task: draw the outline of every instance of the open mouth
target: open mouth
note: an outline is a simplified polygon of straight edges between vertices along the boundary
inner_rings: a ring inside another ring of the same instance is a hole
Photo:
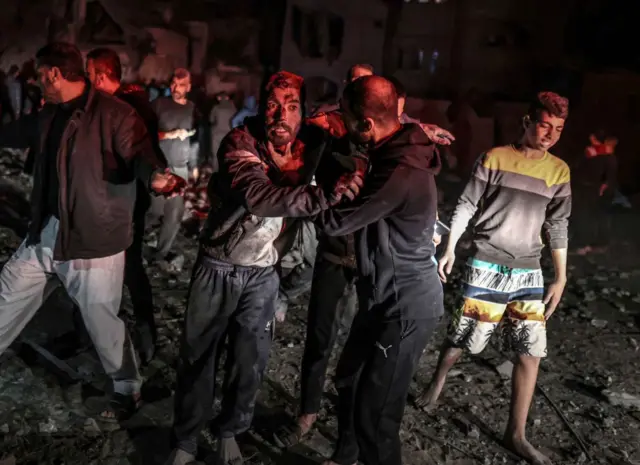
[[[278,127],[274,129],[274,132],[275,134],[280,136],[285,135],[289,133],[287,129],[280,127]]]

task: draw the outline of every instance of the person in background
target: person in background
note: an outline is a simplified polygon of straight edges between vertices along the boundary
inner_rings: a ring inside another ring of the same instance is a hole
[[[151,79],[147,85],[146,84],[147,89],[149,102],[152,102],[159,97],[160,97],[160,90],[155,79]]]
[[[618,160],[616,154],[618,139],[608,134],[603,130],[599,130],[589,136],[589,144],[585,150],[589,172],[590,184],[594,184],[598,199],[594,202],[600,213],[599,217],[595,222],[590,220],[590,229],[593,234],[588,245],[577,250],[578,255],[586,255],[593,252],[604,252],[609,244],[613,225],[612,206],[619,206],[623,208],[632,208],[630,201],[619,191],[618,174]]]
[[[155,154],[143,122],[129,105],[94,88],[85,78],[82,55],[75,45],[54,41],[36,53],[37,75],[47,103],[38,114],[37,131],[31,133],[36,140],[22,139],[23,146],[35,147],[33,190],[31,196],[31,221],[26,239],[0,271],[0,354],[6,350],[42,305],[52,279],[58,280],[78,307],[105,371],[113,383],[112,396],[88,399],[86,404],[99,421],[113,424],[133,414],[139,405],[141,381],[134,352],[123,321],[118,318],[122,292],[126,250],[130,245],[137,179],[156,192],[175,189],[176,179],[157,170]]]
[[[191,88],[191,75],[186,69],[180,68],[175,70],[171,83],[171,96],[158,98],[151,103],[158,120],[158,136],[160,148],[164,154],[170,171],[184,179],[197,179],[199,175],[198,164],[198,155],[199,147],[196,131],[198,117],[194,103],[188,100],[187,96]],[[151,199],[151,206],[147,215],[147,225],[152,226],[161,223],[159,232],[154,260],[159,261],[168,261],[170,252],[180,228],[185,208],[185,203],[182,194],[168,198],[158,196]]]
[[[8,94],[8,102],[10,106],[10,115],[13,121],[19,119],[22,113],[24,92],[23,91],[23,84],[20,75],[20,71],[18,65],[12,65],[10,68],[6,78],[6,86]]]
[[[236,113],[236,108],[228,93],[224,92],[220,92],[215,96],[216,102],[211,111],[210,115],[212,156],[211,161],[213,172],[218,172],[217,153],[223,139],[232,129],[231,121]]]
[[[155,343],[157,338],[151,285],[143,263],[143,247],[145,227],[145,216],[150,205],[149,189],[142,182],[138,181],[133,217],[133,240],[125,254],[124,284],[129,292],[135,317],[136,341],[143,364],[150,362],[155,352]],[[157,139],[158,129],[157,117],[148,102],[147,95],[143,88],[133,85],[121,84],[122,72],[121,62],[118,55],[114,50],[106,48],[98,48],[89,52],[86,59],[86,73],[89,80],[96,89],[117,97],[132,106],[144,122],[156,155],[155,165],[164,169],[168,166],[164,155],[159,148]]]
[[[255,96],[249,95],[244,100],[243,107],[232,117],[231,124],[232,128],[238,127],[244,124],[244,119],[258,115],[258,106],[257,101]]]
[[[456,244],[479,209],[475,222],[472,253],[463,272],[463,302],[455,314],[435,372],[428,388],[415,402],[427,411],[435,408],[449,371],[465,350],[475,354],[482,352],[496,329],[500,328],[502,340],[517,356],[513,369],[511,408],[504,437],[505,445],[535,465],[551,465],[550,460],[528,442],[525,433],[527,417],[535,389],[540,360],[547,355],[546,321],[551,317],[560,302],[567,279],[566,270],[568,238],[568,221],[571,210],[570,170],[566,163],[548,152],[560,139],[569,111],[568,99],[551,92],[540,92],[523,119],[522,138],[513,145],[493,148],[478,159],[453,215],[448,242],[439,263],[440,278],[445,282],[453,267]],[[544,295],[544,281],[540,263],[542,247],[541,230],[550,247],[556,276]]]

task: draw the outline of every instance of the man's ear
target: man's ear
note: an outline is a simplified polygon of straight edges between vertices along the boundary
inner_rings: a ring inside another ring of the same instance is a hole
[[[532,122],[530,117],[529,115],[525,115],[522,119],[522,122],[524,129],[528,129]]]
[[[59,68],[54,66],[50,68],[50,82],[54,82],[61,79],[63,77]]]
[[[373,126],[373,121],[369,118],[365,118],[365,119],[360,121],[358,124],[358,128],[360,132],[369,132],[372,130]]]

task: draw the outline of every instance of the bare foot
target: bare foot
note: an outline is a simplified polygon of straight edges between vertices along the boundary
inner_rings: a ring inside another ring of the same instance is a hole
[[[580,256],[585,256],[591,253],[593,249],[592,248],[591,246],[587,246],[577,249],[575,253]]]
[[[242,465],[244,462],[240,449],[234,437],[227,438],[220,438],[215,465]]]
[[[311,429],[317,418],[317,414],[307,414],[301,415],[298,419],[298,426],[300,430],[301,435],[306,435]]]
[[[438,404],[437,400],[437,396],[434,391],[434,387],[431,383],[426,391],[423,392],[415,401],[415,405],[419,408],[428,413],[433,412],[437,408]]]
[[[528,461],[533,465],[553,465],[550,459],[539,451],[528,442],[526,438],[518,438],[506,436],[505,435],[504,442],[507,447]]]
[[[274,440],[278,447],[285,448],[289,448],[303,441],[305,437],[311,429],[317,418],[317,414],[307,414],[299,416],[294,425],[286,424],[275,433],[274,434]]]

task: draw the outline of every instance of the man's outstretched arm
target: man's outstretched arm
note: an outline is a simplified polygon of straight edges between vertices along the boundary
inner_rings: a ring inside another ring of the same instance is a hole
[[[315,220],[319,228],[329,236],[340,236],[352,233],[393,213],[402,203],[405,199],[407,194],[407,181],[410,175],[410,168],[403,166],[398,166],[387,178],[380,180],[368,178],[359,196],[353,201],[340,204],[320,214]]]

